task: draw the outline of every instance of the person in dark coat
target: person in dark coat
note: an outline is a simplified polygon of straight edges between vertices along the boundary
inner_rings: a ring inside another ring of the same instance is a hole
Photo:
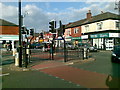
[[[12,45],[10,43],[9,46],[10,52],[12,49]]]
[[[52,59],[52,53],[53,51],[52,44],[50,44],[50,48],[49,51],[50,55],[50,59]]]

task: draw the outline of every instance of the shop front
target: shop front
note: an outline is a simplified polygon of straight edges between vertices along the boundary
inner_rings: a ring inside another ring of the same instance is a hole
[[[120,39],[120,33],[103,33],[99,34],[91,34],[90,37],[92,40],[93,47],[95,45],[97,45],[97,48],[101,50],[112,50],[114,45],[117,43],[118,39]]]
[[[81,37],[72,37],[72,42],[75,44],[73,45],[77,45],[80,41],[81,43]]]
[[[81,38],[82,43],[86,43],[90,41],[89,40],[88,35],[82,35]]]
[[[18,48],[19,42],[19,35],[0,35],[0,41],[2,42],[3,46],[2,46],[3,48],[6,44],[11,42],[12,48],[13,51],[17,46]]]

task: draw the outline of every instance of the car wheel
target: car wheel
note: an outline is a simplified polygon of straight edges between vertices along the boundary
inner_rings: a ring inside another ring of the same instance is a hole
[[[115,59],[112,55],[111,60],[111,62],[115,62]]]

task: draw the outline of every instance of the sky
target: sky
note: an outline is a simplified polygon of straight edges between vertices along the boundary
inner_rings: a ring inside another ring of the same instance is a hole
[[[67,2],[63,1],[59,1],[59,2],[52,1],[42,2],[38,0],[39,1],[33,1],[31,0],[31,3],[30,1],[28,2],[22,1],[22,15],[24,15],[24,21],[23,23],[28,29],[33,28],[35,29],[35,32],[40,33],[42,31],[48,31],[49,29],[49,22],[52,20],[56,20],[57,24],[57,27],[59,27],[59,21],[61,20],[63,24],[68,24],[69,22],[73,22],[86,18],[86,12],[87,14],[88,10],[91,10],[92,16],[93,16],[97,15],[101,13],[101,11],[105,12],[109,12],[118,14],[118,10],[114,10],[115,6],[115,2],[108,2],[104,1],[104,2],[99,1],[95,2],[91,0],[91,1],[88,2],[87,0],[81,1],[77,2],[79,1],[73,0],[75,1],[70,1],[68,0]],[[15,1],[9,2],[5,0],[5,2],[1,2],[0,5],[0,12],[3,12],[0,14],[0,18],[1,18],[14,23],[18,25],[19,20],[18,15],[18,2]]]

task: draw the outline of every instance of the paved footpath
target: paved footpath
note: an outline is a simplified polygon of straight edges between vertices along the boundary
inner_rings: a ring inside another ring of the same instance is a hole
[[[76,84],[80,84],[79,85],[84,87],[87,88],[108,88],[105,83],[106,81],[107,75],[94,72],[89,71],[76,68],[72,67],[68,65],[66,65],[62,62],[50,61],[51,62],[44,63],[37,65],[33,66],[32,68],[36,70],[39,70],[41,72],[54,76],[57,78],[60,78]]]

